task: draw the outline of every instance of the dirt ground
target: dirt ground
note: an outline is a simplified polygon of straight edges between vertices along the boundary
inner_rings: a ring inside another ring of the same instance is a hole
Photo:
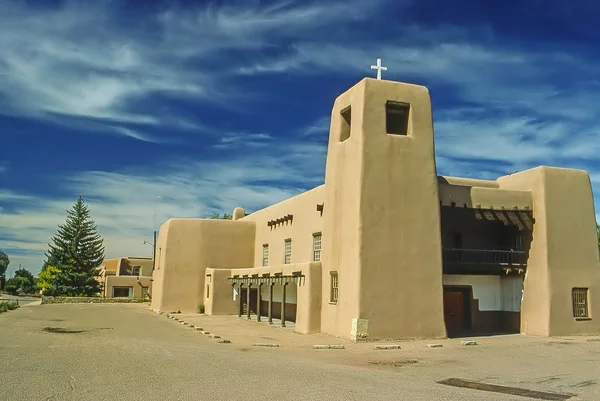
[[[4,372],[0,392],[0,400],[80,401],[85,400],[282,400],[516,400],[539,399],[566,400],[600,400],[600,337],[538,338],[518,335],[474,338],[478,345],[461,345],[461,339],[417,340],[388,343],[354,343],[322,334],[304,335],[295,333],[290,329],[230,316],[173,315],[188,324],[148,311],[148,305],[124,304],[72,304],[68,305],[31,305],[0,315],[0,366]],[[313,349],[314,345],[343,345],[344,349]],[[375,350],[377,345],[399,345],[401,349]],[[443,347],[429,348],[427,344],[439,344]],[[198,328],[211,333],[205,335]]]

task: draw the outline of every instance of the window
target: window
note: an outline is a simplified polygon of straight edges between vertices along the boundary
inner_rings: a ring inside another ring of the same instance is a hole
[[[313,261],[320,261],[321,259],[321,251],[322,237],[321,233],[315,233],[317,234],[313,234]]]
[[[134,266],[133,269],[133,275],[136,276],[140,276],[140,274],[141,266]]]
[[[351,107],[349,106],[341,111],[341,118],[340,137],[339,141],[342,142],[346,140],[350,137],[351,131]]]
[[[585,319],[589,318],[588,307],[588,288],[573,288],[572,292],[573,310],[573,315],[577,320],[577,318],[581,319]]]
[[[148,299],[149,297],[149,287],[142,287],[142,298],[144,299]]]
[[[285,264],[289,264],[291,261],[292,245],[292,241],[291,239],[287,239],[286,238],[285,243],[284,263]]]
[[[268,244],[264,244],[263,247],[262,262],[262,266],[268,266],[269,254],[269,246]]]
[[[338,274],[336,271],[332,271],[331,273],[330,271],[330,302],[333,303],[337,303],[338,301]]]
[[[408,124],[410,107],[409,103],[388,101],[386,103],[386,130],[388,134],[399,135],[408,135]]]
[[[207,284],[206,287],[206,298],[209,298],[210,296],[210,285]]]
[[[117,298],[118,297],[131,297],[133,292],[133,287],[113,287],[113,297]]]

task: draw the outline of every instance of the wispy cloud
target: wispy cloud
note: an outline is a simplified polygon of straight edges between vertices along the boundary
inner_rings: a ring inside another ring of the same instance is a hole
[[[82,195],[91,208],[92,216],[105,240],[107,256],[138,255],[148,255],[149,251],[142,241],[151,238],[153,229],[170,217],[205,217],[216,211],[230,213],[236,206],[242,206],[248,211],[253,211],[272,203],[280,201],[322,183],[326,148],[321,144],[304,143],[292,140],[282,140],[270,139],[270,134],[261,134],[260,139],[270,140],[269,148],[255,148],[252,154],[244,153],[234,158],[224,156],[231,155],[230,149],[214,151],[222,152],[205,161],[182,160],[168,161],[153,167],[151,172],[145,169],[128,169],[118,172],[91,171],[74,174],[62,180],[62,189],[74,194]],[[41,265],[48,241],[64,218],[75,199],[41,199],[31,195],[0,191],[0,201],[28,200],[15,210],[0,216],[0,233],[10,233],[0,238],[0,248],[19,254],[19,261],[36,272]],[[230,145],[245,147],[245,142],[237,143],[233,141]]]

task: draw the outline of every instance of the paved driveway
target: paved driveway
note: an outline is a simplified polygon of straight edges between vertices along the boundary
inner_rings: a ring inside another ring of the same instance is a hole
[[[18,301],[21,306],[32,303],[36,302],[40,302],[41,300],[40,298],[32,297],[12,296],[13,295],[4,294],[0,294],[0,300],[14,300]]]
[[[290,347],[264,348],[238,344],[220,344],[215,340],[165,317],[149,312],[144,305],[126,305],[88,304],[84,305],[43,305],[26,307],[0,315],[0,365],[2,372],[0,400],[29,401],[174,400],[508,400],[528,400],[522,397],[447,386],[435,382],[452,377],[515,385],[543,390],[562,390],[581,395],[583,399],[598,400],[600,341],[558,341],[550,347],[547,343],[525,343],[508,347],[483,346],[430,349],[366,352],[364,344],[342,350],[317,350]]]

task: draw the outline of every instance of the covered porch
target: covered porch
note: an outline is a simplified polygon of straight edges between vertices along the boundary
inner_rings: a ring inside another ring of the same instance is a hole
[[[207,283],[204,296],[205,300],[206,314],[234,315],[247,320],[253,320],[271,325],[293,328],[295,332],[306,333],[320,332],[321,296],[321,262],[300,263],[244,269],[207,269],[205,282]]]

